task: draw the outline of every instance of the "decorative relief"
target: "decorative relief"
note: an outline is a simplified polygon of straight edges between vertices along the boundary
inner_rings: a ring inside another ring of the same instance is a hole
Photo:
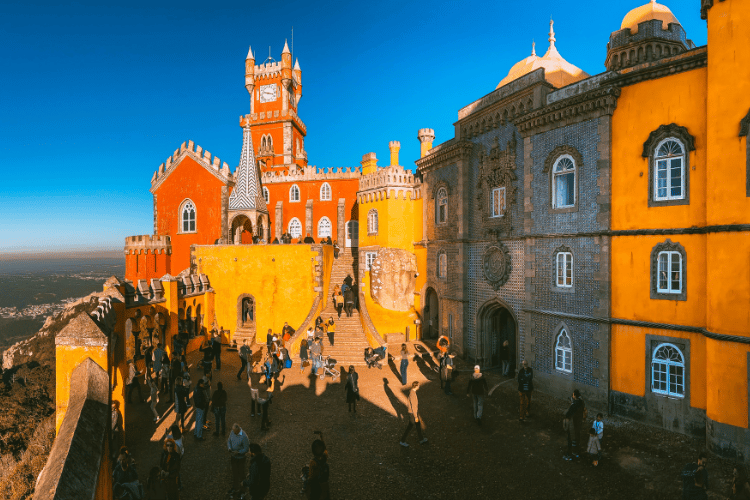
[[[517,144],[515,132],[512,139],[507,144],[505,150],[500,150],[499,139],[495,137],[493,147],[489,149],[489,154],[485,153],[484,147],[480,146],[478,157],[479,175],[477,186],[477,207],[482,215],[482,219],[485,235],[492,235],[498,238],[504,234],[508,234],[512,228],[512,212],[510,208],[516,201],[517,188],[515,184],[517,179],[515,172],[516,148]],[[492,201],[492,193],[494,188],[505,188],[501,192],[504,196],[501,214],[493,213],[491,205]]]
[[[408,311],[414,306],[415,275],[417,268],[416,258],[414,254],[401,249],[383,248],[378,251],[377,257],[371,266],[370,273],[370,282],[371,294],[375,302],[386,309],[397,311]]]
[[[485,251],[482,262],[484,276],[496,292],[508,281],[512,267],[512,263],[508,248],[500,241],[498,244],[491,246]]]
[[[652,156],[657,145],[661,140],[670,137],[676,137],[682,141],[690,152],[695,150],[695,138],[691,135],[686,127],[680,126],[674,123],[666,125],[660,125],[656,130],[651,132],[647,140],[644,142],[642,155],[644,158]]]
[[[576,168],[579,169],[583,164],[583,157],[577,149],[571,146],[563,145],[555,148],[546,158],[543,169],[543,173],[549,173],[556,160],[563,155],[570,155],[575,160]]]

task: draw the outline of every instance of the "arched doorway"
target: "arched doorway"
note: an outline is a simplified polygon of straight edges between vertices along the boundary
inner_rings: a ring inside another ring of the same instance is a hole
[[[516,367],[517,339],[517,321],[510,307],[499,299],[492,299],[483,305],[477,312],[475,362],[483,368],[497,367],[501,365],[500,355],[502,343],[507,340],[509,344],[509,360],[511,371]]]
[[[423,311],[423,338],[430,339],[437,339],[439,336],[439,303],[437,294],[433,288],[428,288],[426,294],[425,303]]]
[[[234,244],[251,244],[253,237],[253,228],[252,223],[247,216],[240,214],[235,217],[232,221],[231,230],[232,228],[232,240]]]
[[[252,336],[255,332],[256,318],[256,304],[253,296],[249,294],[241,294],[237,300],[237,317],[236,332],[242,335]]]

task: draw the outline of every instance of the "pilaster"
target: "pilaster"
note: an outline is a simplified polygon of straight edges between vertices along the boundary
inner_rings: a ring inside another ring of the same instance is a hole
[[[280,239],[282,235],[284,227],[283,220],[283,202],[280,200],[278,200],[275,209],[275,226],[274,230],[275,234],[275,238]]]
[[[345,233],[346,229],[345,226],[346,222],[345,203],[346,202],[345,198],[340,198],[338,202],[337,213],[337,236],[338,244],[340,248],[345,248]]]
[[[228,213],[229,197],[229,187],[225,185],[221,189],[221,234],[222,242],[226,244],[232,240],[231,236],[229,233]]]
[[[285,121],[283,124],[283,141],[284,163],[285,165],[289,165],[292,163],[293,153],[293,144],[292,129],[292,125],[291,121]]]
[[[308,199],[306,203],[305,214],[305,227],[306,231],[305,236],[309,235],[315,237],[313,231],[313,199]]]

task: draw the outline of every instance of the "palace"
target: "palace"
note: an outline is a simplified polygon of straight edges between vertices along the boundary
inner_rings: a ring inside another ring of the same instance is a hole
[[[95,355],[114,382],[112,398],[120,401],[127,360],[138,356],[138,345],[159,341],[171,349],[175,337],[187,339],[189,351],[214,327],[220,330],[227,345],[245,339],[263,344],[267,330],[279,331],[286,320],[298,332],[290,342],[290,352],[297,353],[303,333],[319,314],[330,312],[332,287],[347,276],[358,281],[360,311],[337,331],[351,338],[353,348],[337,347],[336,357],[345,364],[361,362],[362,346],[395,346],[406,340],[448,337],[460,356],[485,368],[499,366],[501,343],[510,342],[512,367],[526,359],[535,371],[536,389],[565,396],[577,387],[591,406],[683,433],[705,435],[708,448],[724,456],[750,460],[750,148],[747,141],[750,124],[750,47],[750,0],[701,0],[695,10],[707,22],[708,46],[696,47],[670,9],[653,0],[627,13],[608,39],[605,71],[591,76],[562,57],[551,21],[546,54],[525,57],[499,78],[497,88],[459,109],[453,137],[437,144],[431,128],[417,131],[422,150],[414,170],[399,165],[399,141],[390,142],[390,166],[380,166],[374,152],[363,155],[360,168],[323,170],[309,165],[303,143],[307,132],[298,114],[302,71],[286,46],[281,61],[256,64],[251,50],[246,61],[246,87],[251,97],[251,112],[239,118],[243,139],[239,164],[235,170],[191,141],[177,149],[153,174],[154,234],[126,237],[126,279],[106,283],[107,310],[116,313],[108,335],[124,339]],[[70,373],[92,350],[64,335],[58,338],[58,427],[65,413]],[[331,236],[342,250],[336,259],[331,244],[298,243],[309,235],[315,242]],[[288,232],[296,244],[268,244]]]

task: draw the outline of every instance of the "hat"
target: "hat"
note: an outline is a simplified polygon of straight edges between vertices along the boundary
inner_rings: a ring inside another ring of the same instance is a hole
[[[479,365],[475,365],[474,370],[476,371],[480,371],[481,369]]]

